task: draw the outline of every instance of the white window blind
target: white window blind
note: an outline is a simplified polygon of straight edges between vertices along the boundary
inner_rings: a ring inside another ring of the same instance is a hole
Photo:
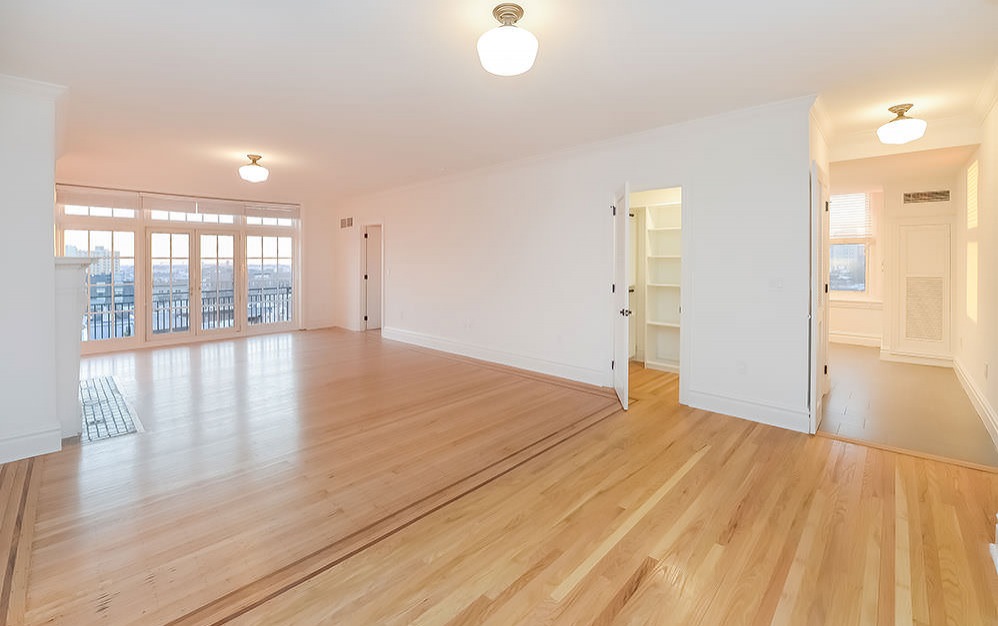
[[[873,237],[872,228],[869,195],[864,193],[857,194],[831,195],[829,207],[830,217],[829,238],[834,239],[857,239]]]
[[[136,210],[141,208],[140,193],[96,188],[81,187],[66,185],[56,185],[56,204],[89,207],[98,207]]]
[[[978,192],[979,165],[978,161],[974,161],[967,170],[967,229],[973,229],[978,227]]]
[[[150,210],[159,211],[185,213],[196,213],[196,201],[194,198],[182,197],[176,197],[141,193],[142,203],[142,208]]]
[[[174,221],[185,221],[181,216],[190,215],[247,216],[257,218],[279,219],[283,221],[298,219],[300,215],[300,206],[294,204],[260,203],[219,199],[205,199],[189,196],[172,195],[61,185],[57,185],[57,203],[64,206],[99,207],[114,209],[147,210],[151,212],[153,219],[174,219]],[[188,219],[187,221],[203,221],[196,219]]]

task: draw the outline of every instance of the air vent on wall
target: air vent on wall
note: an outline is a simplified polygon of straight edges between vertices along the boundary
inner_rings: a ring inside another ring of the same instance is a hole
[[[903,204],[938,202],[946,202],[950,201],[950,190],[942,191],[914,192],[904,193]]]
[[[905,315],[905,338],[935,341],[943,341],[944,311],[944,279],[937,277],[907,277],[906,282]]]
[[[353,218],[351,217],[349,218],[341,218],[340,223],[340,229],[348,228],[353,226]]]

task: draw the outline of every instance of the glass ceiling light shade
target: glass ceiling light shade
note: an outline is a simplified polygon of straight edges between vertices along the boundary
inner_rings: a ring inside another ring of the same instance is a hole
[[[912,118],[906,116],[907,111],[912,108],[913,104],[903,104],[890,107],[889,111],[896,114],[896,118],[880,127],[877,131],[878,137],[882,143],[896,145],[905,144],[918,139],[924,135],[927,125],[924,120]]]
[[[479,38],[477,46],[481,64],[486,71],[498,76],[513,76],[525,73],[533,66],[538,50],[538,40],[532,33],[515,25],[523,15],[523,8],[516,4],[504,3],[496,6],[492,14],[502,25],[485,33]]]
[[[264,182],[268,179],[269,175],[268,169],[258,164],[258,160],[263,158],[259,155],[250,154],[246,157],[250,159],[251,163],[244,165],[239,168],[239,174],[242,179],[249,182],[254,183]]]

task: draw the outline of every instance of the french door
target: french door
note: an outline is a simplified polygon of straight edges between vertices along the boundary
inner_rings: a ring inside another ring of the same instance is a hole
[[[150,228],[148,232],[149,266],[149,311],[147,340],[155,340],[168,338],[233,334],[242,329],[242,317],[236,313],[245,308],[239,275],[238,251],[239,239],[236,233],[205,229],[179,228]]]

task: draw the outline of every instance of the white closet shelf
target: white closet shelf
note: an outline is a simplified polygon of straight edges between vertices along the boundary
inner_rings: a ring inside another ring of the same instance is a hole
[[[662,283],[647,283],[647,287],[660,288],[676,288],[676,289],[680,288],[680,284]]]
[[[647,258],[650,259],[679,259],[682,257],[679,255],[648,255]]]
[[[681,327],[679,323],[668,322],[648,321],[647,320],[647,324],[653,326],[669,328],[675,328],[677,329]]]
[[[682,227],[678,226],[674,226],[672,227],[657,227],[647,228],[648,231],[656,232],[671,231],[680,231]]]

